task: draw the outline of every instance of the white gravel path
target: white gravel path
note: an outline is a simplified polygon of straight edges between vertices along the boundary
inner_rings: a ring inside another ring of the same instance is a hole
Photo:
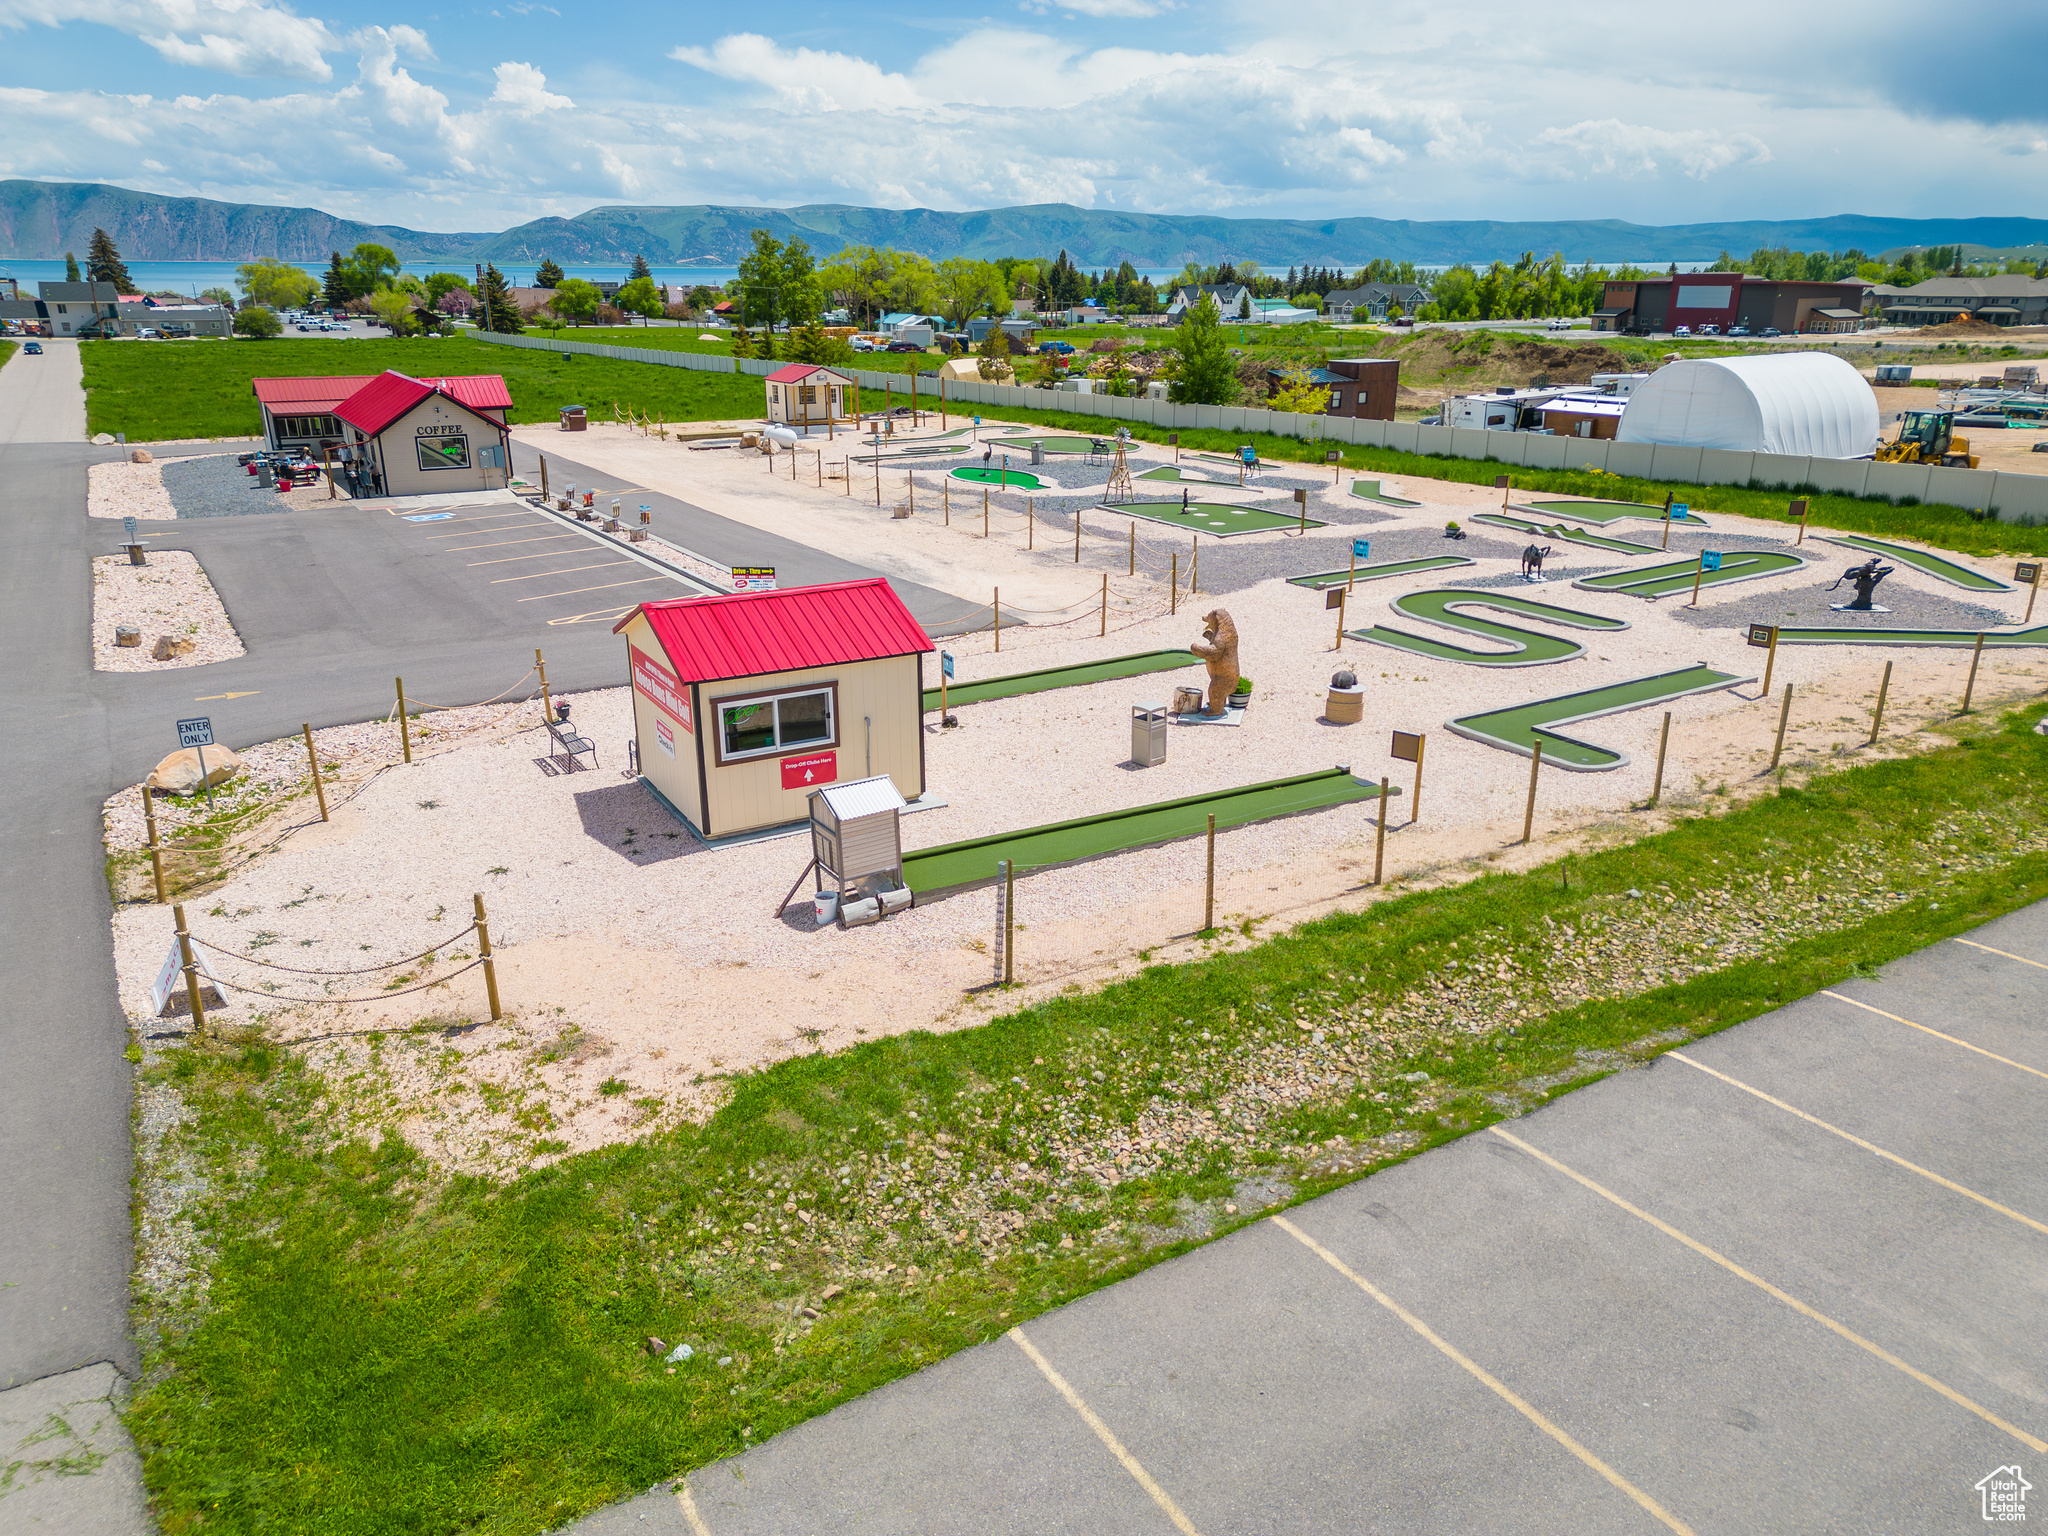
[[[161,478],[164,465],[185,462],[196,454],[139,464],[123,461],[95,464],[89,467],[87,516],[118,519],[131,516],[141,520],[174,520],[177,514]]]
[[[94,600],[93,621],[94,666],[98,671],[137,672],[192,667],[240,657],[245,651],[214,588],[193,553],[158,549],[148,554],[146,567],[131,566],[126,555],[99,557],[93,561]],[[162,662],[151,659],[158,636],[166,634],[195,641],[193,651]],[[142,644],[126,648],[116,646],[116,628],[131,624],[141,630]]]

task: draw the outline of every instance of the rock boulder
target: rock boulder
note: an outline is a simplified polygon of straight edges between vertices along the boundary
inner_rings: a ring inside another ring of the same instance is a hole
[[[242,769],[242,762],[238,755],[223,746],[205,747],[205,783],[201,780],[200,750],[193,748],[182,749],[163,758],[155,767],[146,782],[147,787],[180,796],[195,794],[208,785],[216,787],[226,782]]]
[[[133,449],[130,455],[130,462],[134,464],[148,464],[153,462],[153,457],[147,450],[139,449]]]
[[[195,649],[195,643],[190,638],[167,635],[159,635],[152,650],[152,660],[165,661],[189,654]]]

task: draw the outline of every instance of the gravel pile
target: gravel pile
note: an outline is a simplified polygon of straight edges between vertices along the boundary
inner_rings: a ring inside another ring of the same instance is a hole
[[[116,519],[131,517],[141,520],[170,520],[178,515],[162,479],[164,467],[189,462],[186,458],[170,458],[142,464],[120,461],[89,465],[87,514],[91,517]]]
[[[192,667],[244,655],[244,648],[197,558],[189,552],[160,550],[148,554],[148,566],[133,567],[125,554],[97,558],[92,562],[94,591],[93,620],[94,667],[99,671],[136,672]],[[194,642],[192,651],[165,661],[151,659],[159,635]],[[141,631],[141,645],[125,648],[116,645],[117,626],[132,625]]]
[[[177,518],[190,519],[268,514],[292,510],[286,498],[273,489],[263,487],[231,454],[195,457],[167,464],[161,480],[174,506]]]

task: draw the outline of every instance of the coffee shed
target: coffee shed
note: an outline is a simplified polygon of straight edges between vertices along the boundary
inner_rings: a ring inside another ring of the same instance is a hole
[[[627,639],[640,777],[670,811],[703,838],[719,838],[808,820],[813,791],[844,781],[888,776],[904,799],[913,802],[925,792],[922,659],[934,644],[883,578],[642,604],[614,627]]]

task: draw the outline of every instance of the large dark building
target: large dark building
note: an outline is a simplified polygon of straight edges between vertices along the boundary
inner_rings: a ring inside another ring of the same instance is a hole
[[[1859,280],[1840,283],[1771,280],[1725,271],[1607,282],[1601,307],[1593,317],[1593,329],[1667,334],[1683,324],[1697,333],[1704,325],[1718,325],[1724,333],[1739,323],[1758,333],[1770,327],[1789,335],[1853,331],[1861,326],[1863,298],[1870,285]]]
[[[1361,359],[1330,359],[1324,367],[1310,370],[1312,381],[1329,389],[1323,411],[1324,415],[1393,421],[1399,386],[1399,360]],[[1286,382],[1286,370],[1275,368],[1267,370],[1269,398]]]

